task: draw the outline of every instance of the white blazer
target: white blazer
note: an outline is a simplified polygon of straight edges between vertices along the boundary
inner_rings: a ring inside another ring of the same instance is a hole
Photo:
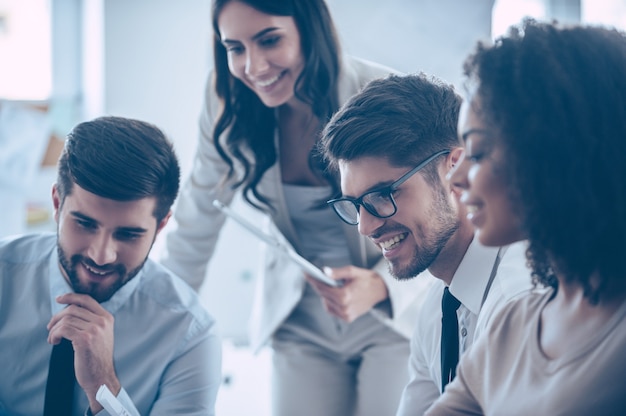
[[[161,262],[198,290],[205,276],[208,262],[214,251],[220,230],[226,218],[212,203],[215,198],[230,205],[236,192],[229,187],[232,182],[222,183],[228,167],[218,154],[212,142],[214,123],[219,114],[220,104],[213,85],[212,73],[208,79],[203,109],[200,119],[200,136],[190,176],[182,187],[175,209],[173,230],[167,235],[166,248]],[[250,323],[250,344],[255,351],[261,348],[289,314],[301,298],[305,284],[305,279],[302,270],[283,254],[275,250],[266,250],[264,258],[264,269],[258,279]],[[378,319],[408,339],[411,335],[421,303],[433,279],[427,272],[412,280],[399,282],[389,274],[387,265],[378,248],[366,238],[358,233],[357,227],[344,224],[344,230],[353,265],[376,270],[386,283],[391,303],[392,315],[376,313]],[[283,191],[279,161],[265,172],[258,186],[260,193],[269,198],[276,210],[272,215],[269,231],[298,251],[298,239],[288,212]],[[396,72],[390,68],[354,57],[343,57],[339,80],[339,103],[343,104],[369,81]],[[235,168],[238,175],[241,168],[237,163]],[[227,131],[219,140],[225,140]],[[274,145],[278,148],[277,134]]]

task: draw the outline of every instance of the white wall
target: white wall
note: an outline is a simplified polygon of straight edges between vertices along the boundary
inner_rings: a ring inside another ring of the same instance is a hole
[[[461,83],[461,71],[463,59],[472,49],[477,39],[490,40],[492,0],[358,0],[328,0],[335,22],[346,52],[355,55],[381,62],[408,73],[422,71],[438,77],[459,87]]]
[[[153,122],[163,129],[177,145],[177,150],[186,171],[190,161],[196,139],[197,120],[200,109],[204,79],[210,61],[209,35],[209,3],[205,0],[186,0],[182,1],[160,0],[105,0],[104,5],[104,74],[104,91],[105,113],[130,116]]]

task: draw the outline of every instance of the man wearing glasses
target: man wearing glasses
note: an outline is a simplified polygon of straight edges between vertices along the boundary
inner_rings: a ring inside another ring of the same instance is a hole
[[[438,279],[430,288],[417,321],[412,341],[409,368],[411,378],[403,393],[398,415],[422,414],[439,395],[454,376],[459,355],[469,347],[479,332],[484,329],[494,311],[507,300],[524,292],[531,286],[530,272],[525,265],[524,244],[498,248],[481,246],[474,237],[474,230],[463,207],[458,201],[459,193],[448,181],[447,175],[462,156],[462,149],[457,138],[457,122],[461,100],[452,87],[421,74],[389,77],[371,82],[336,113],[324,130],[320,148],[333,169],[339,172],[342,197],[328,201],[343,221],[354,226],[380,248],[392,274],[398,279],[428,279],[425,270]]]

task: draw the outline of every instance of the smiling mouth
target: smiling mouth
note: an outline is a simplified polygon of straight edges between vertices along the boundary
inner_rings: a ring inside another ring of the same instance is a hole
[[[406,238],[408,234],[407,233],[403,233],[398,235],[397,235],[390,239],[385,241],[379,242],[378,245],[384,250],[389,250],[396,247],[400,242]]]
[[[257,81],[256,80],[255,85],[261,88],[266,88],[274,84],[283,77],[284,73],[285,72],[283,72],[271,78],[266,80],[261,81]]]
[[[111,270],[107,270],[103,271],[95,269],[84,263],[83,264],[83,265],[89,272],[98,276],[105,276],[111,273],[112,272]]]

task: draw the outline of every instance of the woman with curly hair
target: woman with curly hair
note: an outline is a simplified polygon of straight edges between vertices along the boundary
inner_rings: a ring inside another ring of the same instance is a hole
[[[607,28],[584,26],[564,26],[527,21],[491,46],[480,45],[465,63],[469,94],[460,113],[459,134],[465,147],[465,157],[452,176],[454,184],[464,189],[461,200],[468,208],[470,218],[483,245],[500,245],[527,238],[527,255],[536,285],[548,287],[506,305],[489,330],[461,360],[456,377],[427,415],[475,414],[507,415],[550,414],[611,415],[624,413],[626,402],[626,232],[626,34]]]

